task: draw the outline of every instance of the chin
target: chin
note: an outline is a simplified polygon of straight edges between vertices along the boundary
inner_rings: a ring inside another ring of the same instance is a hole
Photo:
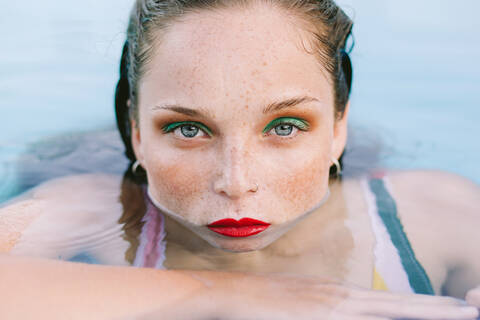
[[[239,253],[255,251],[261,250],[267,247],[276,241],[290,230],[302,219],[307,215],[305,214],[291,221],[286,222],[279,225],[271,225],[265,230],[255,235],[243,237],[232,237],[220,234],[210,230],[207,226],[198,226],[183,220],[177,220],[188,229],[213,247],[229,252]]]
[[[200,237],[214,247],[225,251],[238,253],[262,250],[274,242],[290,229],[286,225],[280,228],[272,226],[270,228],[261,233],[252,236],[241,238],[237,238],[214,234],[209,230],[205,232],[196,232]]]
[[[207,241],[213,246],[219,249],[229,252],[238,253],[256,251],[261,250],[271,244],[274,241],[268,242],[252,239],[235,239],[233,240],[227,240],[223,241],[223,240],[213,242]]]

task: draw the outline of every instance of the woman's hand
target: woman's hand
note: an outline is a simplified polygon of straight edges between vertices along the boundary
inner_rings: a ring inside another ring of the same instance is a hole
[[[354,320],[387,319],[453,319],[457,320],[468,319],[477,319],[478,311],[473,307],[466,306],[464,302],[453,298],[436,296],[396,294],[343,285],[322,279],[307,277],[280,275],[258,275],[234,273],[204,272],[191,271],[187,273],[196,279],[204,283],[206,289],[189,301],[182,301],[179,305],[171,306],[170,310],[176,310],[175,316],[179,316],[178,311],[183,303],[184,316],[178,318],[193,319],[251,320],[314,319]],[[164,308],[157,313],[151,314],[141,319],[151,319],[168,318]],[[204,310],[200,315],[196,310]]]

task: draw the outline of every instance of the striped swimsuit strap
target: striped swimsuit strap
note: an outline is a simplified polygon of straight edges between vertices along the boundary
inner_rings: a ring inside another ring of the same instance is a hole
[[[403,275],[412,292],[422,294],[426,294],[435,295],[429,278],[424,269],[416,257],[397,213],[397,207],[395,201],[388,189],[388,181],[384,174],[376,174],[365,179],[365,188],[367,192],[367,201],[369,201],[369,212],[372,219],[373,230],[377,239],[375,251],[376,260],[373,281],[373,287],[379,289],[390,289],[389,281],[393,286],[400,287],[403,285],[399,281]],[[398,266],[395,271],[396,264]]]
[[[144,187],[144,195],[146,206],[146,212],[142,220],[143,226],[139,238],[139,244],[133,265],[137,267],[143,267],[159,269],[164,269],[165,253],[166,246],[165,239],[166,234],[165,229],[165,219],[162,213],[158,210],[150,199],[146,191],[146,187]]]

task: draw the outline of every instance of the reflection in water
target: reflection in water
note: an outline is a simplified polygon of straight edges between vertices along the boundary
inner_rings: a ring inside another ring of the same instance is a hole
[[[87,252],[82,252],[70,258],[66,261],[72,262],[76,262],[90,264],[99,264],[99,262]]]
[[[5,200],[33,187],[43,182],[51,179],[74,174],[97,173],[122,174],[127,166],[127,160],[123,155],[124,148],[116,130],[97,130],[93,132],[64,134],[41,140],[28,144],[18,157],[15,162],[0,162],[0,203]]]
[[[139,267],[146,267],[160,269],[164,269],[165,251],[166,245],[165,238],[166,234],[165,225],[165,216],[157,210],[151,201],[150,201],[146,191],[146,187],[142,188],[144,196],[144,201],[146,204],[145,214],[141,220],[143,224],[141,231],[138,236],[138,240],[135,239],[138,244],[133,265]],[[134,251],[132,245],[130,250]]]
[[[3,206],[2,201],[8,199],[9,194],[14,194],[19,192],[15,190],[15,186],[12,187],[11,185],[14,180],[14,172],[12,164],[7,162],[0,162],[0,207],[2,207]]]

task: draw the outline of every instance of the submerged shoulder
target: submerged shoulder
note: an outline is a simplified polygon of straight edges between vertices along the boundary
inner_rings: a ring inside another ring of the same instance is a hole
[[[58,219],[62,217],[66,219],[71,219],[74,213],[76,217],[89,218],[85,216],[98,215],[99,211],[109,211],[114,207],[118,207],[118,200],[122,178],[119,176],[103,174],[87,174],[64,177],[50,180],[39,185],[33,189],[5,204],[0,210],[0,252],[9,252],[26,231],[33,223],[42,220]]]
[[[85,174],[77,175],[67,176],[50,180],[43,183],[16,198],[10,201],[0,209],[0,217],[13,216],[18,216],[23,213],[30,213],[36,211],[50,211],[59,208],[65,209],[66,212],[68,208],[83,208],[109,202],[109,200],[117,202],[121,192],[122,178],[121,176],[105,174]]]
[[[122,181],[122,177],[117,175],[103,174],[84,174],[76,175],[66,176],[49,180],[6,202],[0,208],[0,215],[12,211],[13,208],[25,208],[37,203],[42,203],[50,201],[59,202],[75,197],[79,199],[87,197],[94,197],[106,193],[104,191],[115,191],[119,192]]]
[[[84,174],[80,175],[72,175],[50,180],[36,187],[30,192],[33,199],[55,199],[55,201],[74,198],[95,197],[106,193],[106,191],[118,192],[120,189],[122,177],[117,175],[103,174]]]

